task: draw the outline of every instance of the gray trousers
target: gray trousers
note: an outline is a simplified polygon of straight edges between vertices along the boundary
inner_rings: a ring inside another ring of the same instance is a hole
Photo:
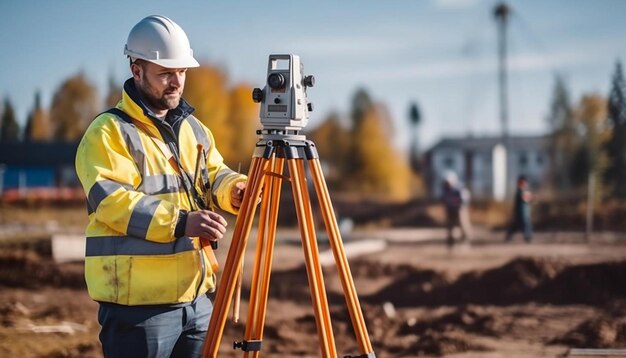
[[[99,337],[102,345],[105,358],[138,358],[201,357],[204,342],[207,332],[209,321],[212,311],[212,303],[206,295],[202,295],[189,305],[177,306],[158,305],[154,306],[126,306],[101,302],[98,315],[98,320],[102,327]]]

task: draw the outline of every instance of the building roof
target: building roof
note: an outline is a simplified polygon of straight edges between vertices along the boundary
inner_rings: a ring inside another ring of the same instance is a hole
[[[12,166],[45,166],[74,165],[75,157],[78,143],[67,143],[63,142],[53,143],[25,142],[19,142],[15,143],[0,143],[0,164]]]
[[[482,137],[449,137],[443,138],[432,147],[429,152],[445,149],[459,149],[475,151],[488,151],[493,149],[497,144],[502,142],[501,136],[484,136]],[[547,137],[543,135],[539,136],[510,136],[508,139],[508,146],[513,149],[534,149],[545,148]]]

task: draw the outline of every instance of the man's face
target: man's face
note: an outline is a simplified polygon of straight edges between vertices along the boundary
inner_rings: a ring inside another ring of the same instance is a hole
[[[163,67],[147,61],[141,61],[131,65],[131,69],[137,88],[141,93],[146,101],[148,106],[155,111],[155,113],[169,110],[177,107],[183,92],[186,76],[187,68],[179,68],[175,69]]]

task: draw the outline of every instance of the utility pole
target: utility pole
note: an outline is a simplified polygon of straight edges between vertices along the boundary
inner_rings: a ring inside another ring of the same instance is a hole
[[[504,198],[509,192],[509,171],[508,167],[509,149],[508,105],[507,70],[507,39],[506,32],[508,19],[511,11],[510,7],[503,1],[496,5],[493,13],[497,23],[498,29],[499,78],[499,99],[500,107],[501,133],[501,145],[504,149],[503,168],[499,169],[501,177],[499,178],[501,187],[504,191]]]
[[[507,39],[506,32],[508,19],[511,11],[510,7],[505,2],[501,2],[494,8],[494,16],[496,19],[498,27],[498,42],[499,64],[499,88],[500,110],[500,116],[503,142],[504,140],[505,144],[509,134],[508,121],[508,99],[507,76]]]

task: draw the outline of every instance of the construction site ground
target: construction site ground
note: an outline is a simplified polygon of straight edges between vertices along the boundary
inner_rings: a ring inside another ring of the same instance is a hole
[[[449,250],[444,243],[444,231],[437,228],[401,228],[397,229],[357,229],[346,233],[344,239],[352,273],[376,357],[566,357],[571,348],[615,349],[626,348],[626,239],[625,234],[597,233],[586,240],[582,233],[539,232],[532,243],[526,244],[519,235],[510,243],[503,243],[502,232],[477,229],[470,245],[458,245]],[[97,304],[88,297],[84,282],[82,261],[63,258],[44,233],[22,237],[27,228],[18,230],[6,223],[0,234],[0,357],[102,357],[98,339]],[[270,357],[318,357],[319,348],[298,230],[282,228],[277,236],[261,356]],[[338,356],[360,355],[326,239],[321,232],[319,242]],[[232,341],[243,339],[256,235],[252,233],[246,255],[240,324],[226,323],[219,357],[241,357],[243,352],[232,350]],[[217,255],[223,264],[229,247],[227,238],[221,245]]]

